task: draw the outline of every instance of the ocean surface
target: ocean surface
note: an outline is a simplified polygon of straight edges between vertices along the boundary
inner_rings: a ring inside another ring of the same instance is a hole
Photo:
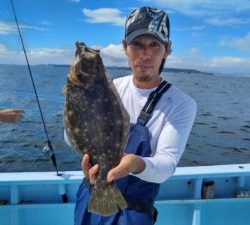
[[[250,77],[212,75],[202,73],[181,71],[181,72],[172,71],[161,74],[164,78],[193,97],[196,101],[198,106],[197,116],[187,144],[185,152],[178,166],[190,166],[224,164],[243,163],[250,163]],[[42,152],[47,140],[44,131],[35,96],[28,70],[26,66],[8,65],[0,65],[0,108],[23,108],[26,112],[21,123],[15,124],[0,123],[0,172],[25,171],[53,171],[54,169],[51,162],[46,154]],[[57,160],[59,170],[80,170],[80,158],[77,153],[65,144],[63,137],[63,111],[64,99],[63,88],[69,68],[68,66],[43,65],[31,67],[47,129],[52,143]],[[130,74],[130,70],[125,68],[108,68],[108,72],[113,78]]]

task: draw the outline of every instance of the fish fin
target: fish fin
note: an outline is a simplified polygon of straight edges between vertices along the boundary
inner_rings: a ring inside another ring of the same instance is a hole
[[[62,93],[65,94],[67,93],[67,85],[64,85],[62,89]]]
[[[118,188],[114,183],[108,185],[103,189],[94,186],[92,193],[90,197],[88,208],[88,211],[94,213],[105,216],[108,216],[116,212],[121,209],[123,209],[127,207],[127,203],[122,194]]]

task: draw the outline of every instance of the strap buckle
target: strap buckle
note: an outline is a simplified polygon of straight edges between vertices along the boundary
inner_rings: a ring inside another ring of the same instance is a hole
[[[145,125],[149,120],[151,116],[152,115],[144,111],[141,111],[139,116],[137,120],[137,123],[143,125]]]

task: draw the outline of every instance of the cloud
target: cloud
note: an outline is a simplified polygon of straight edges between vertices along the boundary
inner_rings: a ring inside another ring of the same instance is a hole
[[[11,23],[1,22],[0,20],[0,34],[4,34],[3,35],[15,33],[17,32],[17,28],[15,24]]]
[[[176,28],[172,28],[176,31],[199,31],[204,29],[207,27],[205,25],[202,25],[198,26],[192,26],[188,27]]]
[[[197,69],[198,70],[217,73],[217,72],[227,74],[233,74],[231,73],[238,74],[249,74],[250,68],[250,58],[246,58],[227,56],[217,56],[209,58],[210,57],[205,56],[196,48],[192,48],[188,50],[188,51],[176,54],[173,54],[169,56],[166,62],[166,67],[179,68]]]
[[[7,48],[4,44],[0,43],[0,53],[2,53],[6,52]]]
[[[185,27],[177,28],[173,28],[174,31],[181,32],[186,31],[190,32],[192,37],[198,38],[202,36],[202,32],[199,32],[202,30],[206,28],[206,26],[205,25],[202,25],[198,26],[193,26]]]
[[[14,61],[17,64],[21,64],[25,63],[25,59],[23,54],[22,56],[22,52],[13,51],[8,49],[4,44],[0,43],[0,59],[1,63],[8,64],[13,64]]]
[[[195,69],[202,70],[206,70],[206,68],[204,68],[205,63],[205,59],[202,56],[198,48],[191,48],[185,52],[179,53],[174,53],[169,56],[166,61],[166,67],[179,68]]]
[[[241,58],[239,57],[234,57],[225,56],[221,57],[213,57],[209,62],[209,66],[219,68],[219,67],[223,67],[227,66],[229,68],[237,66],[248,66],[249,68],[250,59]]]
[[[48,31],[51,29],[40,27],[34,26],[24,25],[20,25],[20,28],[23,29],[40,30],[38,31]]]
[[[71,64],[74,59],[74,49],[58,48],[34,48],[36,49],[27,50],[28,59],[31,64]],[[102,58],[105,66],[129,66],[125,55],[123,51],[122,44],[117,45],[113,44],[109,44],[109,45],[105,47],[97,46],[91,46],[91,48],[96,49],[100,49]],[[24,55],[22,51],[13,51],[7,48],[4,44],[0,43],[0,59],[1,63],[10,64],[26,64],[25,60]]]
[[[219,57],[211,57],[211,58],[204,56],[202,52],[197,48],[191,48],[185,52],[179,53],[174,53],[169,56],[166,62],[165,67],[176,68],[180,68],[195,69],[203,71],[211,72],[232,73],[240,73],[244,74],[250,71],[250,58],[244,58],[227,56]],[[109,44],[111,45],[101,48],[101,53],[105,66],[128,66],[127,59],[123,51],[121,43],[120,45]]]
[[[122,14],[120,10],[113,8],[101,8],[93,10],[92,10],[85,8],[83,10],[82,8],[83,15],[87,17],[87,22],[92,23],[108,23],[119,26],[124,26],[126,18],[120,15]]]
[[[17,27],[15,23],[11,23],[3,22],[0,21],[0,35],[6,35],[13,34],[17,32]],[[34,26],[20,24],[20,29],[29,29],[34,30],[47,31],[50,29]]]
[[[206,23],[217,26],[226,26],[241,25],[250,23],[250,21],[248,20],[244,20],[240,18],[232,18],[224,19],[216,18],[213,18],[205,20]]]
[[[68,49],[48,48],[38,48],[30,50],[26,50],[28,58],[30,64],[70,64],[72,61],[74,56],[74,52]],[[0,43],[0,59],[1,63],[10,64],[26,64],[26,63],[23,51],[15,51],[8,49],[5,45]]]
[[[223,38],[220,42],[221,45],[226,46],[237,48],[237,49],[245,51],[250,51],[250,31],[245,37],[239,38],[237,39]]]
[[[195,69],[203,71],[212,72],[218,72],[232,74],[249,74],[250,68],[250,58],[246,58],[227,56],[218,56],[210,58],[203,55],[201,51],[197,48],[190,48],[189,50],[184,52],[171,54],[167,59],[165,67],[172,68],[180,68]],[[35,48],[37,49],[28,50],[27,53],[30,64],[34,65],[37,64],[71,64],[74,59],[74,49],[58,48]],[[122,45],[109,44],[109,45],[104,47],[98,46],[90,46],[94,48],[98,47],[101,51],[101,55],[105,66],[121,66],[125,67],[128,66],[128,61],[123,51]],[[26,64],[23,52],[21,51],[13,51],[8,49],[5,45],[0,43],[0,59],[1,63],[12,64]]]
[[[101,55],[103,59],[104,65],[109,66],[126,66],[124,67],[128,66],[127,58],[126,57],[123,50],[122,44],[117,45],[111,44],[108,45],[108,46],[101,49]]]
[[[212,70],[220,72],[232,74],[232,73],[239,74],[246,74],[250,75],[249,70],[250,72],[250,58],[231,57],[229,56],[221,56],[219,57],[214,57],[208,61],[208,62],[207,66]]]
[[[171,9],[186,15],[199,16],[208,17],[206,16],[217,15],[222,15],[241,12],[244,11],[250,10],[250,5],[248,0],[229,0],[225,1],[211,0],[156,0],[152,1],[151,2],[157,3],[162,7],[170,8]]]
[[[28,52],[28,53],[32,58],[36,58],[51,57],[57,57],[68,53],[67,50],[63,49],[51,48],[36,48],[38,49],[33,49]]]
[[[48,26],[54,25],[55,24],[47,20],[44,20],[39,24],[43,25]]]

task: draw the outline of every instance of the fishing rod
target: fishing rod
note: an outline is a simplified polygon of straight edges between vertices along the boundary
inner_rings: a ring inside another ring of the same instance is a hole
[[[25,47],[21,33],[20,26],[19,28],[19,23],[17,18],[16,13],[14,6],[13,0],[10,0],[11,2],[13,12],[16,24],[21,42],[23,51],[25,56],[26,61],[29,72],[30,77],[32,82],[32,84],[36,98],[39,110],[43,125],[45,134],[47,139],[47,146],[44,146],[43,151],[44,152],[48,154],[52,162],[58,176],[62,175],[58,173],[57,163],[56,161],[56,157],[53,150],[53,147],[48,134],[44,118],[40,104],[40,103],[37,92],[33,77],[29,62],[26,51]]]

